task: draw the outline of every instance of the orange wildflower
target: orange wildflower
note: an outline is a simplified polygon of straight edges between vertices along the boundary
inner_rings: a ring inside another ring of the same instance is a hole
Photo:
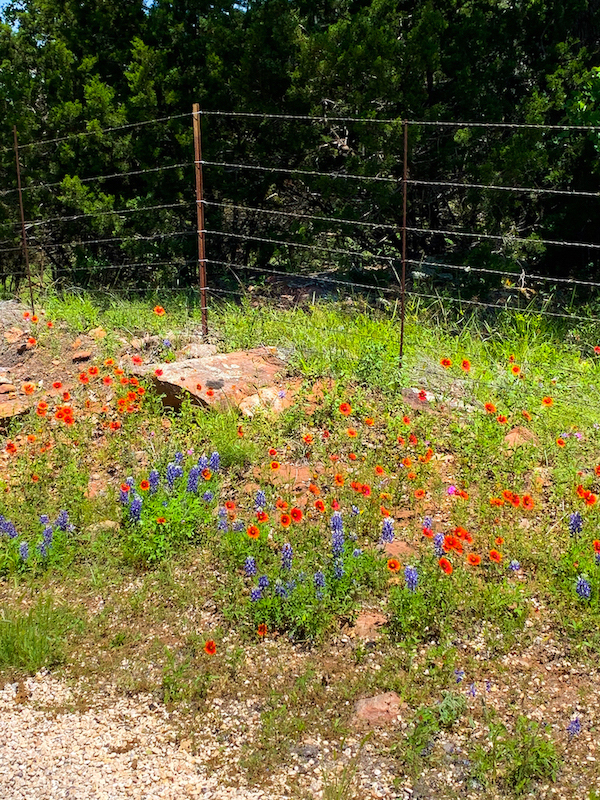
[[[357,434],[357,432],[356,430],[352,428],[348,428],[347,431],[347,435],[351,438],[356,438]]]
[[[445,357],[440,360],[441,367],[442,366],[447,369],[448,368],[452,365],[452,361],[449,358]]]
[[[491,561],[492,561],[499,564],[501,561],[503,557],[501,553],[494,549],[492,549],[489,553],[489,557]]]
[[[535,504],[533,498],[529,495],[527,494],[522,496],[522,507],[526,510],[531,510],[533,509]]]
[[[387,566],[388,570],[394,573],[400,572],[399,571],[401,567],[401,566],[400,562],[396,559],[394,558],[390,558],[387,562]]]
[[[249,525],[247,529],[247,534],[250,538],[254,539],[258,539],[260,534],[259,528],[255,525]]]
[[[267,629],[267,625],[264,623],[262,623],[258,625],[257,631],[257,635],[262,638],[266,637],[268,631]]]
[[[334,481],[336,485],[340,487],[344,485],[344,477],[339,473],[334,476]]]
[[[453,569],[451,562],[445,557],[441,557],[438,562],[440,567],[445,574],[449,575],[452,573]]]
[[[291,523],[291,517],[288,513],[284,513],[280,515],[280,522],[283,527],[289,527]]]
[[[374,422],[374,420],[373,418],[367,417],[364,421],[367,426],[373,426]]]
[[[290,515],[292,519],[295,523],[299,523],[302,520],[303,516],[301,509],[297,507],[293,507],[290,512]]]
[[[478,566],[481,562],[481,557],[478,555],[474,553],[469,553],[467,557],[467,561],[470,565],[474,566]]]
[[[543,398],[542,399],[542,405],[549,407],[553,405],[553,400],[551,397],[547,396]]]
[[[215,655],[216,651],[216,645],[214,641],[212,640],[208,640],[205,644],[204,649],[205,653],[211,656]]]
[[[467,359],[463,359],[461,363],[461,367],[465,372],[469,372],[471,368],[471,364],[469,360]]]
[[[494,404],[492,403],[486,403],[484,407],[486,412],[490,414],[495,414],[496,412],[496,408]]]
[[[566,442],[563,438],[559,437],[556,440],[556,442],[557,446],[561,447],[565,447],[566,443]]]
[[[162,306],[156,305],[153,310],[156,315],[159,316],[163,316],[166,314],[165,310]]]
[[[345,403],[340,404],[339,409],[340,413],[345,416],[349,416],[352,412],[352,409],[349,403],[343,402]]]
[[[323,501],[319,499],[317,501],[316,499],[314,506],[316,510],[320,512],[324,512],[325,510],[325,505]]]
[[[416,499],[422,499],[425,495],[425,490],[421,488],[416,490],[415,489],[414,495]]]
[[[35,389],[35,385],[31,383],[24,383],[22,386],[22,390],[26,395],[30,395],[34,393]]]

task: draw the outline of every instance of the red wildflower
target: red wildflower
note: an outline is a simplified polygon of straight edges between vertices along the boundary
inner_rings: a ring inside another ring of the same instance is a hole
[[[52,387],[57,390],[61,388],[62,388],[62,383],[59,381],[55,381],[54,383],[53,381]]]
[[[452,365],[452,363],[450,359],[446,357],[445,357],[440,360],[441,367],[442,366],[447,369],[448,368]]]
[[[542,405],[549,407],[553,405],[553,400],[551,397],[547,396],[542,399]]]
[[[445,574],[449,575],[452,573],[453,569],[451,562],[445,557],[441,557],[438,562],[440,567]]]
[[[412,433],[409,436],[409,440],[410,444],[415,445],[417,445],[418,441],[417,437]]]
[[[503,537],[499,536],[495,538],[495,543],[497,546],[501,546],[504,542],[504,541]]]
[[[416,499],[422,499],[425,495],[425,490],[421,488],[416,490],[415,489],[414,495]]]
[[[380,508],[381,515],[384,517],[389,517],[391,512],[386,508],[382,505]]]
[[[259,528],[255,525],[249,525],[247,529],[247,534],[250,538],[254,539],[258,539],[260,534]]]
[[[594,353],[596,354],[600,354],[600,346],[594,346]]]
[[[484,407],[486,412],[490,414],[494,414],[496,413],[496,409],[495,404],[487,402]]]
[[[596,553],[600,553],[600,540],[594,540],[593,542],[593,546],[594,550]]]
[[[344,485],[344,477],[339,473],[334,476],[334,481],[336,485],[340,487]]]
[[[121,422],[117,420],[116,421],[112,421],[110,424],[110,428],[113,432],[121,428]]]
[[[143,491],[145,491],[149,489],[150,487],[149,481],[147,480],[142,480],[140,483],[140,489]]]
[[[585,499],[585,501],[586,505],[591,506],[595,505],[597,501],[597,496],[594,494],[590,492],[588,496]]]
[[[367,417],[364,421],[367,426],[373,426],[374,422],[374,420],[373,418]]]
[[[98,367],[94,366],[90,366],[88,370],[88,374],[91,376],[97,376],[99,372],[99,371]]]
[[[155,368],[154,374],[158,377],[162,376],[163,374],[163,370],[159,368],[157,368],[156,370]]]
[[[278,461],[273,460],[273,461],[270,462],[270,469],[273,471],[279,469],[280,465]]]
[[[206,396],[209,397],[213,397],[214,395],[214,390],[209,388],[209,389],[206,390]]]
[[[357,456],[355,453],[351,452],[352,453],[349,453],[348,457],[351,461],[355,461],[357,460]]]
[[[411,480],[415,480],[417,476],[415,472],[414,474],[412,471],[407,473],[407,479],[413,481]]]
[[[257,635],[262,638],[266,637],[267,633],[267,625],[264,623],[262,623],[258,625],[257,631]]]
[[[274,457],[276,454],[277,456],[277,450],[274,448],[270,448],[268,452],[268,454],[272,457]]]
[[[367,484],[363,484],[360,490],[363,495],[363,496],[367,496],[367,497],[371,495],[371,487]]]
[[[236,504],[234,501],[228,500],[229,501],[225,501],[225,508],[229,511],[235,510],[236,506]]]
[[[204,480],[209,481],[212,477],[212,473],[208,468],[204,468],[206,469],[202,470],[201,474]]]
[[[35,389],[35,385],[31,383],[24,383],[22,386],[22,390],[26,395],[30,395],[34,393]]]
[[[427,537],[428,538],[433,538],[433,530],[429,528],[425,527],[423,527],[422,532],[423,536]]]
[[[293,507],[290,512],[290,515],[293,521],[297,523],[301,521],[303,517],[303,514],[300,508],[296,507]]]
[[[402,446],[405,446],[405,441],[404,437],[400,436],[398,436],[397,439],[398,443]]]
[[[9,440],[6,444],[5,448],[8,453],[12,455],[13,454],[17,453],[17,449],[15,443]]]
[[[316,510],[320,512],[324,512],[325,510],[325,505],[323,501],[319,499],[317,500],[316,500],[314,505]]]
[[[501,562],[503,555],[494,549],[493,549],[489,552],[489,556],[490,560],[494,562],[499,564]]]
[[[341,414],[345,416],[349,416],[352,412],[352,409],[350,405],[346,401],[339,406],[339,410]]]
[[[27,344],[31,346],[32,347],[36,345],[37,344],[37,340],[33,337],[29,337],[27,340]]]
[[[385,471],[383,467],[379,465],[376,465],[375,468],[375,473],[380,476],[385,474]]]
[[[308,489],[309,492],[314,495],[318,495],[320,494],[320,490],[318,486],[314,483],[310,483]]]
[[[522,496],[522,507],[526,510],[531,510],[533,509],[535,504],[531,496],[527,494]]]
[[[507,421],[507,417],[504,415],[499,415],[497,418],[498,423],[503,424],[505,424]]]
[[[132,362],[137,365],[141,365],[143,363],[143,359],[139,356],[136,355],[132,357]]]
[[[162,306],[156,305],[153,310],[155,314],[159,316],[163,316],[166,314],[165,310]]]
[[[212,640],[208,640],[205,644],[204,649],[205,653],[211,656],[215,654],[216,652],[216,645],[214,641]]]
[[[406,457],[402,459],[402,465],[408,469],[409,468],[412,466],[412,460],[408,457]]]
[[[357,434],[357,432],[356,430],[352,428],[348,428],[347,431],[347,435],[351,438],[356,438]]]
[[[303,441],[307,444],[311,444],[313,442],[313,438],[312,434],[308,433],[303,437]]]
[[[258,521],[262,523],[267,522],[269,518],[267,513],[263,510],[258,510],[256,516]]]
[[[566,442],[563,438],[559,437],[556,440],[556,442],[557,446],[561,447],[565,447],[566,443]]]
[[[527,420],[527,421],[531,421],[532,417],[530,413],[528,411],[524,410],[522,413],[523,418]]]
[[[469,360],[468,359],[464,359],[461,363],[461,367],[465,372],[469,372],[471,368],[471,364]]]
[[[478,555],[474,553],[469,553],[467,557],[467,561],[470,565],[474,566],[478,566],[481,562],[481,557]]]
[[[419,401],[423,402],[427,401],[427,395],[425,390],[421,389],[418,394],[418,397]]]
[[[411,421],[409,417],[404,415],[402,420],[405,425],[410,425]]]
[[[396,573],[400,571],[401,565],[399,561],[398,560],[394,558],[390,558],[387,562],[387,566],[388,570],[394,573]]]
[[[280,522],[283,527],[288,527],[291,523],[291,516],[286,513],[282,513],[280,517]]]
[[[276,507],[280,509],[284,510],[288,508],[288,503],[281,498],[276,499]]]
[[[158,517],[156,520],[157,524],[165,524],[166,520],[166,518],[162,517]]]

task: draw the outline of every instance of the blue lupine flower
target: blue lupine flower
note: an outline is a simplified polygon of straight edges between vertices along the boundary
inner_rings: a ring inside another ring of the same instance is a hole
[[[580,598],[585,600],[589,600],[591,596],[591,586],[588,580],[582,575],[579,575],[577,581],[576,588],[576,592]]]
[[[262,599],[262,589],[259,587],[255,588],[254,587],[251,591],[250,598],[252,602],[256,602]]]
[[[0,528],[10,539],[14,539],[18,537],[18,533],[15,526],[10,520],[5,520],[0,524]]]
[[[519,561],[515,560],[511,560],[511,561],[508,566],[508,569],[514,572],[520,570],[521,566]]]
[[[283,399],[286,395],[286,391],[282,389],[278,391],[278,398]]]
[[[427,529],[431,529],[432,528],[433,520],[431,516],[425,516],[423,520],[422,527]]]
[[[229,528],[226,518],[222,518],[218,521],[217,528],[217,529],[221,531],[226,532],[230,529]]]
[[[244,567],[246,576],[249,577],[256,575],[257,569],[255,560],[252,556],[248,556],[245,560]]]
[[[245,525],[243,521],[239,520],[236,521],[232,523],[232,530],[237,532],[241,532],[245,529]]]
[[[53,537],[53,531],[52,527],[49,526],[44,529],[42,536],[44,541],[47,545],[50,545],[52,541]]]
[[[206,456],[207,455],[203,455],[199,458],[198,463],[198,467],[200,471],[201,472],[208,467],[208,460]]]
[[[23,561],[27,560],[29,555],[29,547],[27,542],[23,541],[20,545],[19,548],[19,552],[20,556]]]
[[[322,571],[317,571],[314,575],[314,584],[317,589],[325,588],[325,577]]]
[[[224,507],[220,507],[218,510],[218,516],[222,518],[225,518],[227,515],[227,509]]]
[[[360,510],[357,505],[352,505],[351,508],[351,513],[356,516],[360,514]]]
[[[61,510],[58,515],[55,524],[58,529],[62,531],[66,531],[69,523],[69,516],[67,510]]]
[[[441,558],[444,554],[443,543],[444,545],[444,534],[440,532],[434,535],[433,539],[433,543],[436,555]]]
[[[122,505],[126,505],[130,502],[131,496],[130,498],[131,492],[129,491],[124,491],[121,487],[120,491],[119,500]]]
[[[38,544],[38,549],[40,554],[44,559],[47,555],[49,544],[45,541],[43,541]]]
[[[283,569],[290,570],[292,566],[293,550],[291,544],[287,543],[283,545],[281,556],[282,566]]]
[[[473,697],[477,696],[476,695],[476,688],[474,683],[471,683],[469,687],[469,694]]]
[[[163,342],[163,347],[168,349],[172,347],[172,344],[170,340],[168,339],[164,339]]]
[[[183,468],[179,464],[174,461],[168,464],[166,470],[166,477],[169,489],[172,489],[176,479],[182,477],[184,473]]]
[[[291,578],[286,585],[286,587],[289,595],[293,592],[297,585],[295,580]]]
[[[358,548],[355,548],[352,554],[354,556],[352,557],[358,558],[363,553],[362,549]]]
[[[580,734],[581,730],[581,724],[579,719],[580,718],[576,717],[570,721],[567,727],[567,731],[570,738],[574,737],[576,735]]]
[[[569,531],[571,536],[575,536],[579,534],[582,530],[583,526],[583,520],[581,514],[577,511],[570,515],[569,520]]]
[[[133,487],[135,482],[133,477],[130,476],[126,478],[125,483],[131,487]]]
[[[39,517],[39,522],[42,524],[46,525],[50,522],[48,514],[44,514]],[[0,525],[4,520],[4,519],[0,514]]]
[[[454,671],[456,679],[456,683],[461,683],[465,676],[465,674],[464,670],[460,669],[455,669]]]
[[[211,454],[208,464],[209,468],[214,472],[218,472],[220,468],[220,454],[216,451]]]
[[[206,502],[211,502],[214,498],[214,493],[210,491],[207,491],[203,494],[202,499]]]
[[[158,488],[160,481],[160,476],[159,472],[155,469],[150,471],[148,478],[150,494],[155,494]]]
[[[391,543],[394,538],[394,522],[392,518],[388,517],[383,519],[381,538],[381,543]]]
[[[266,496],[264,491],[259,489],[256,494],[254,506],[256,510],[263,510],[266,506]]]
[[[182,462],[184,457],[182,452],[181,451],[177,451],[174,456],[174,462],[179,466]]]
[[[337,579],[341,579],[344,574],[344,564],[342,559],[337,559],[334,564],[334,577]]]
[[[332,534],[332,552],[334,557],[338,557],[342,555],[344,547],[344,541],[343,521],[340,512],[337,511],[333,513],[330,523]]]
[[[406,566],[404,571],[405,583],[408,590],[412,592],[416,591],[417,586],[418,582],[418,576],[417,569],[413,566]]]
[[[258,584],[259,588],[264,589],[266,589],[269,585],[269,580],[268,576],[264,575],[258,579]]]
[[[199,479],[200,471],[197,466],[191,466],[188,476],[188,480],[186,490],[189,493],[196,493],[198,490],[198,483]]]
[[[283,599],[287,599],[288,593],[286,586],[278,579],[275,584],[274,590],[276,595]]]
[[[142,502],[142,498],[136,494],[131,503],[129,509],[130,520],[134,522],[139,522],[141,517]]]

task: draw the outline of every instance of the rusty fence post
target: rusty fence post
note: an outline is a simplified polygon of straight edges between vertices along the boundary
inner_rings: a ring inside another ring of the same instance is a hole
[[[404,338],[405,315],[406,263],[407,217],[407,174],[408,144],[408,120],[403,120],[403,177],[402,181],[403,193],[402,228],[402,261],[401,284],[401,321],[400,340],[399,367],[402,368],[403,360]]]
[[[203,194],[203,182],[201,138],[201,114],[199,104],[193,104],[193,126],[195,161],[195,176],[198,244],[198,274],[201,303],[201,315],[202,333],[205,340],[208,335],[207,302],[207,281],[205,247],[204,211]]]
[[[22,237],[22,245],[27,277],[28,281],[32,314],[35,315],[35,308],[29,261],[25,222],[24,210],[22,193],[17,130],[16,125],[13,127],[16,168],[20,213]]]

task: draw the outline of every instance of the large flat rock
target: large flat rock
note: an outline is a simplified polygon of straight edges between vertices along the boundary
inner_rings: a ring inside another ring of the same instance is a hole
[[[194,403],[207,408],[212,407],[223,409],[232,407],[253,412],[258,407],[276,406],[276,400],[285,398],[285,385],[281,378],[286,363],[278,357],[275,349],[267,347],[165,363],[141,365],[134,372],[152,378],[158,393],[162,395],[164,404],[178,409],[186,396]],[[257,395],[261,403],[247,403],[244,409],[244,401]],[[270,386],[270,392],[263,391]]]

